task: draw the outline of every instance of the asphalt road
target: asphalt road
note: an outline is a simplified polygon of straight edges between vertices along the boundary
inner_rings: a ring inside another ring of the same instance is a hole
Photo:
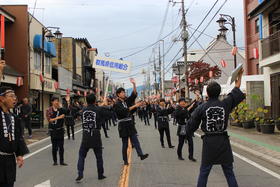
[[[18,170],[17,180],[15,184],[16,187],[72,187],[91,187],[95,186],[106,187],[114,187],[118,186],[123,166],[121,151],[121,140],[118,136],[117,127],[111,127],[109,134],[110,138],[106,140],[102,131],[104,150],[103,154],[104,160],[104,166],[106,179],[102,181],[97,180],[96,161],[92,151],[89,152],[86,161],[84,177],[83,183],[78,184],[74,182],[77,175],[77,170],[76,168],[81,137],[81,132],[76,133],[76,140],[65,140],[65,162],[69,164],[68,166],[53,166],[52,163],[50,140],[46,140],[31,146],[31,155],[27,156],[24,167]],[[197,177],[199,172],[201,153],[201,139],[197,137],[194,138],[195,152],[195,156],[199,161],[195,163],[188,160],[182,161],[178,161],[176,153],[176,149],[161,148],[159,140],[159,135],[158,131],[154,129],[154,126],[145,126],[138,120],[137,126],[140,142],[144,152],[151,154],[147,160],[141,161],[137,156],[134,149],[132,153],[132,161],[128,178],[129,187],[166,187],[189,186],[196,186]],[[235,173],[240,187],[279,186],[279,179],[240,159],[235,156]],[[227,186],[225,178],[220,167],[214,166],[209,177],[209,187],[222,187]],[[234,148],[235,152],[259,163],[263,166],[280,174],[279,169],[244,153]],[[176,126],[170,125],[172,140],[173,145],[177,145]],[[187,159],[187,147],[185,144],[183,152],[183,156]]]

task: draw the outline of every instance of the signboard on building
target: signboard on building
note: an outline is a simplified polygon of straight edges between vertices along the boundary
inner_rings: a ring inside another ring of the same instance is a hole
[[[109,71],[124,73],[130,73],[131,69],[131,67],[132,63],[127,61],[113,59],[104,57],[96,56],[93,62],[93,68],[101,69]]]
[[[72,89],[72,72],[67,70],[66,69],[62,67],[58,67],[58,80],[60,89],[65,90],[67,90],[68,87],[71,91]]]

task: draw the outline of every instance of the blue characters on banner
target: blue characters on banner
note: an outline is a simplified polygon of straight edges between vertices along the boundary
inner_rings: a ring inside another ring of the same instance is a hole
[[[113,68],[121,70],[126,70],[128,69],[128,65],[126,64],[124,64],[116,62],[101,60],[96,60],[96,65],[98,66],[102,66],[110,68]]]

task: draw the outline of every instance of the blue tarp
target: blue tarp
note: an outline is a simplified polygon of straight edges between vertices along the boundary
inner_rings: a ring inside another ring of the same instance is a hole
[[[55,46],[53,42],[47,42],[45,39],[44,44],[44,51],[45,51],[47,55],[54,57],[56,56],[56,50]],[[37,35],[34,36],[33,43],[33,47],[34,49],[38,49],[41,50],[42,48],[42,35],[37,34]]]

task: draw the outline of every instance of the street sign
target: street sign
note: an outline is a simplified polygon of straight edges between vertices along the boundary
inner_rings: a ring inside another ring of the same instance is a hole
[[[130,73],[131,69],[131,62],[120,60],[113,59],[104,57],[96,56],[93,62],[93,66],[91,67],[101,69],[109,71],[124,73]]]

